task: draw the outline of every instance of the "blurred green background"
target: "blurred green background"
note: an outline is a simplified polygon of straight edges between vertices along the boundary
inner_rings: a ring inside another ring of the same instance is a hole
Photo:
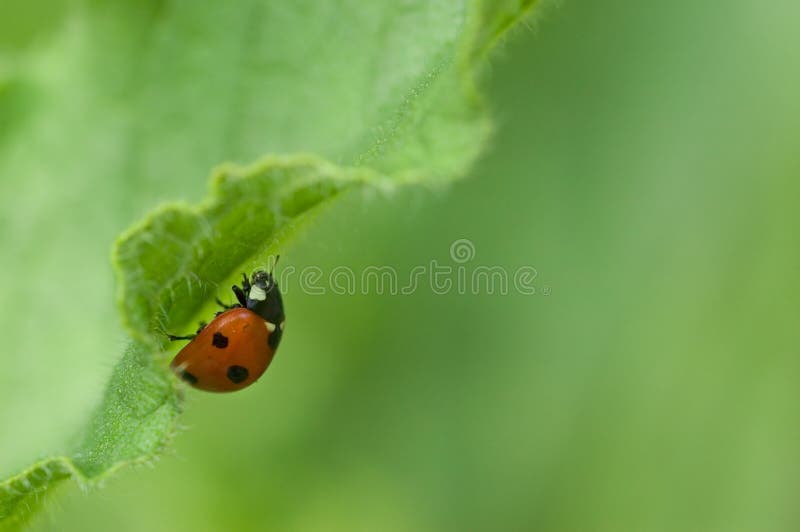
[[[226,396],[190,392],[184,422],[187,428],[154,468],[128,469],[87,495],[70,483],[34,522],[35,530],[291,530],[792,531],[800,529],[800,364],[798,360],[800,275],[800,31],[800,4],[788,1],[672,2],[615,1],[551,4],[533,29],[519,31],[492,61],[488,89],[498,120],[492,147],[468,179],[441,194],[408,189],[390,198],[353,194],[330,210],[283,255],[284,267],[390,264],[402,272],[435,259],[447,264],[452,241],[471,239],[478,253],[473,263],[538,269],[537,295],[435,295],[424,288],[409,296],[310,296],[290,284],[286,298],[289,327],[276,361],[257,387]]]

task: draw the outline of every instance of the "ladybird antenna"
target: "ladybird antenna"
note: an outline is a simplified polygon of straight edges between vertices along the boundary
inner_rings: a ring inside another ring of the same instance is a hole
[[[279,254],[275,256],[275,259],[271,266],[270,271],[270,275],[272,275],[273,274],[278,262],[280,258],[280,256]]]

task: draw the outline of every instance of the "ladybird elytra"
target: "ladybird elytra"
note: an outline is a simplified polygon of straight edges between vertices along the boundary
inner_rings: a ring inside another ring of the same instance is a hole
[[[249,279],[244,273],[241,287],[234,285],[232,289],[237,298],[238,304],[228,305],[218,301],[224,308],[208,325],[202,324],[196,334],[185,336],[168,335],[170,340],[191,340],[173,359],[170,366],[177,376],[194,388],[212,392],[228,392],[240,390],[256,382],[270,365],[282,337],[285,320],[283,301],[276,281],[271,273],[258,270]]]

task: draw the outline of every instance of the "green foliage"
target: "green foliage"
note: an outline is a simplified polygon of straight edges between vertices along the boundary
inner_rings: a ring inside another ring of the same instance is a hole
[[[87,367],[96,379],[116,336],[104,250],[115,234],[139,213],[167,198],[197,200],[202,189],[200,177],[223,161],[261,161],[249,167],[223,165],[213,174],[211,196],[197,207],[187,203],[163,205],[119,239],[113,255],[118,279],[118,303],[130,344],[110,375],[101,399],[86,423],[71,413],[74,425],[53,433],[68,443],[36,441],[34,448],[59,451],[0,483],[0,526],[15,527],[25,522],[51,488],[70,476],[89,486],[127,464],[152,461],[171,439],[181,407],[180,390],[166,368],[160,331],[187,328],[218,288],[244,267],[260,262],[270,249],[287,246],[293,232],[325,204],[347,189],[364,185],[389,187],[404,183],[437,184],[461,176],[486,142],[490,125],[474,85],[480,58],[504,30],[527,13],[533,2],[361,3],[280,2],[253,0],[229,5],[151,2],[59,4],[59,20],[41,32],[32,29],[9,35],[0,49],[0,121],[8,125],[0,135],[0,193],[18,203],[0,218],[0,243],[10,256],[8,269],[37,282],[33,292],[7,278],[0,291],[21,304],[13,315],[3,316],[1,332],[18,339],[9,352],[38,353],[18,376],[9,368],[3,401],[15,401],[23,388],[34,397],[29,407],[40,423],[16,439],[3,472],[29,457],[25,443],[50,432],[56,410],[46,408],[64,396],[83,410],[98,399],[81,386]],[[30,329],[33,315],[57,316],[48,336],[15,334]],[[6,434],[14,422],[3,419],[0,427]],[[313,155],[264,155],[310,151]],[[46,371],[53,379],[29,379]],[[66,435],[82,426],[76,439]]]
[[[159,209],[118,240],[114,256],[119,275],[118,303],[127,326],[133,336],[143,342],[157,344],[153,333],[176,330],[187,325],[202,306],[216,295],[218,283],[237,274],[258,253],[263,252],[271,244],[286,245],[286,236],[318,208],[351,186],[378,181],[367,169],[344,169],[310,156],[277,157],[272,156],[250,168],[222,167],[212,176],[212,190],[209,200],[196,209],[185,205],[168,205]]]

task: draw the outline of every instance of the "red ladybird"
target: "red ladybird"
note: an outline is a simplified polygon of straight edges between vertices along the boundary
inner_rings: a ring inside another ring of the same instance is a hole
[[[272,360],[282,337],[285,319],[284,309],[280,292],[272,274],[261,270],[254,272],[250,281],[244,273],[242,287],[234,285],[232,289],[239,303],[230,306],[217,301],[225,310],[219,313],[208,325],[202,324],[196,334],[185,336],[169,336],[170,340],[191,340],[177,355],[170,364],[171,369],[181,378],[195,388],[215,392],[237,391],[250,385],[262,375]]]

